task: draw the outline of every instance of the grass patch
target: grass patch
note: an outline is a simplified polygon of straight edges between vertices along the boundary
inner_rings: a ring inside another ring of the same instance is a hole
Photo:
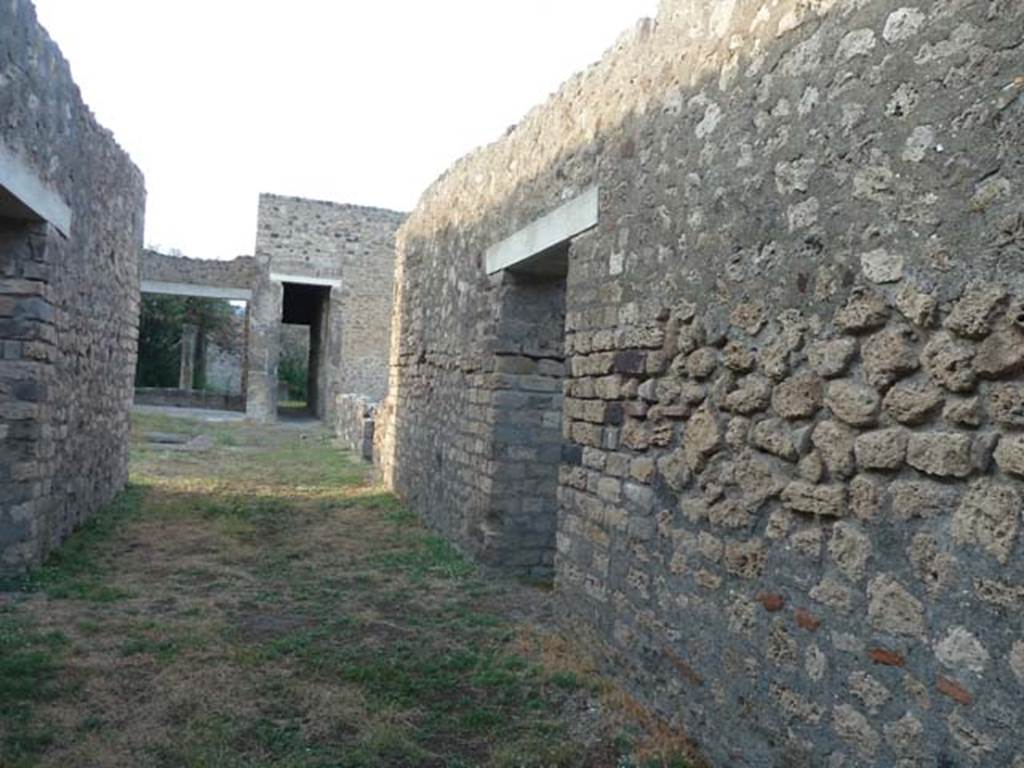
[[[112,502],[93,516],[60,547],[52,552],[44,564],[12,586],[22,591],[42,591],[52,599],[74,599],[102,603],[111,603],[130,596],[130,592],[123,587],[113,585],[108,581],[109,561],[109,544],[134,520],[142,513],[143,489],[136,486],[129,486]]]
[[[67,640],[61,633],[36,629],[23,615],[10,611],[0,612],[0,735],[0,764],[13,767],[30,765],[54,740],[53,729],[47,722],[35,716],[36,705],[54,700],[67,689],[60,675],[62,669],[61,658],[68,645]]]
[[[648,768],[683,765],[672,755],[678,744],[625,705],[612,709],[609,686],[564,638],[530,629],[526,618],[552,598],[544,591],[484,576],[453,547],[433,534],[392,495],[368,483],[366,465],[333,447],[331,437],[316,427],[285,425],[273,430],[241,422],[215,424],[148,413],[135,419],[130,489],[72,537],[42,568],[18,584],[20,603],[0,615],[0,764],[5,767],[125,764],[150,766],[338,768],[418,767],[427,768]],[[199,454],[153,450],[143,442],[146,431],[214,435],[214,449]],[[47,622],[66,630],[67,636],[47,630]],[[650,732],[660,739],[645,747]]]
[[[374,555],[370,562],[375,567],[388,570],[400,571],[413,581],[420,582],[429,577],[462,580],[474,574],[477,569],[462,557],[456,549],[446,541],[436,536],[418,531],[407,538],[405,546],[386,552]]]

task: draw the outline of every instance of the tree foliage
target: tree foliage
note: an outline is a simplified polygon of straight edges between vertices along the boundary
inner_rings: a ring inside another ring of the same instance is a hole
[[[143,295],[140,309],[138,361],[135,385],[139,387],[177,387],[179,382],[182,331],[186,323],[196,325],[200,333],[215,340],[229,334],[234,311],[228,300],[155,295]],[[204,385],[201,364],[193,385],[199,389]]]
[[[309,345],[307,336],[304,343],[291,343],[282,345],[278,368],[278,379],[287,383],[289,399],[298,402],[308,402]],[[284,326],[281,333],[285,333],[286,326]]]

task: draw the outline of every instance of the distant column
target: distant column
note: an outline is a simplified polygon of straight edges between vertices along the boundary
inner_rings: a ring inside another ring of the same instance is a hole
[[[186,390],[192,390],[194,381],[198,334],[198,327],[193,324],[184,324],[182,329],[181,346],[181,357],[179,377],[179,389]]]

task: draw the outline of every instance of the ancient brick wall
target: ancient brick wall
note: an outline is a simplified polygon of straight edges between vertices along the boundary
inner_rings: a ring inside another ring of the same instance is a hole
[[[564,442],[557,491],[556,588],[573,620],[602,639],[622,676],[645,701],[683,722],[715,765],[854,766],[1024,765],[1019,715],[1024,705],[1024,538],[1020,533],[1024,503],[1024,304],[1024,166],[1024,6],[1012,0],[780,2],[665,0],[657,22],[643,22],[591,69],[576,77],[499,142],[464,158],[432,187],[399,233],[389,395],[378,414],[377,451],[387,481],[435,526],[486,562],[529,572],[543,563],[514,559],[542,537],[544,505],[507,505],[542,488],[540,455],[518,450],[521,425],[508,423],[510,409],[526,407],[504,367],[518,353],[522,371],[556,359],[503,330],[534,315],[529,297],[507,300],[517,276],[484,273],[484,251],[594,183],[600,187],[599,225],[571,242],[565,288]]]
[[[142,175],[83,103],[60,51],[38,24],[33,6],[26,0],[0,4],[0,144],[71,210],[70,232],[62,233],[50,225],[7,219],[0,221],[0,462],[0,573],[17,572],[42,559],[66,534],[114,496],[127,480],[129,421],[136,350],[138,303],[138,255],[141,250],[145,196]]]
[[[280,279],[298,283],[332,282],[323,332],[323,353],[320,365],[322,416],[331,423],[338,394],[355,393],[378,399],[384,396],[387,379],[387,352],[390,341],[390,313],[393,290],[394,235],[404,215],[388,210],[273,195],[260,195],[255,258],[269,275],[253,300],[252,334],[255,369],[250,371],[250,415],[264,419],[276,409],[273,394],[263,382],[276,379],[276,338],[281,308]]]

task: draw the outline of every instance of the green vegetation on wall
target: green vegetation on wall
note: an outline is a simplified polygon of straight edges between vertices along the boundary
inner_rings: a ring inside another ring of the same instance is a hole
[[[182,329],[186,323],[197,325],[201,337],[215,336],[228,330],[234,310],[227,300],[186,297],[143,295],[140,312],[138,361],[135,383],[136,387],[177,387],[179,383]],[[203,389],[203,365],[197,364],[193,388]]]
[[[309,355],[308,328],[302,326],[284,325],[282,329],[282,338],[287,342],[282,344],[278,372],[279,381],[286,383],[288,388],[288,399],[297,402],[308,402],[308,377]],[[297,341],[301,334],[303,343],[287,343],[293,341]],[[296,338],[285,338],[291,336]]]

